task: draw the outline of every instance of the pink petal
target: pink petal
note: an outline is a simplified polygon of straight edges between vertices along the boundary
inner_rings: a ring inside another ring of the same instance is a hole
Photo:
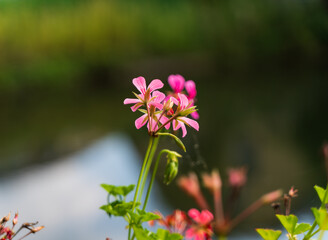
[[[154,91],[152,95],[152,97],[157,97],[153,100],[157,102],[162,102],[165,98],[165,94],[159,91]]]
[[[186,238],[190,238],[189,239],[194,237],[196,234],[196,233],[195,229],[191,228],[189,228],[185,233]]]
[[[151,106],[153,106],[161,110],[163,109],[163,105],[157,102],[155,102],[153,101],[148,104]]]
[[[190,114],[192,118],[196,119],[197,121],[199,118],[199,114],[196,110],[196,112],[194,112]]]
[[[150,92],[154,92],[152,91],[162,88],[164,85],[162,81],[158,79],[153,80],[149,85],[148,88],[150,91]]]
[[[179,100],[181,107],[182,110],[186,108],[188,106],[189,102],[188,98],[183,94],[178,93]]]
[[[188,213],[189,217],[193,219],[193,220],[197,219],[200,215],[200,213],[197,209],[193,208],[189,210]]]
[[[185,80],[181,75],[170,75],[168,78],[168,82],[171,87],[175,93],[179,93],[183,90],[184,86]]]
[[[198,122],[189,118],[185,117],[180,117],[178,118],[185,122],[191,127],[197,130],[198,132],[199,130],[199,126]]]
[[[146,90],[146,83],[145,78],[140,76],[141,77],[136,78],[135,77],[132,81],[136,88],[143,94],[145,94]]]
[[[162,116],[160,120],[161,125],[162,124],[165,124],[168,120],[168,118],[164,116]],[[171,128],[170,127],[170,123],[166,124],[164,127],[167,129]]]
[[[132,104],[136,103],[141,102],[139,99],[135,99],[127,98],[124,100],[124,104]]]
[[[149,130],[154,132],[158,129],[157,121],[155,119],[151,118],[150,121],[149,120],[147,126],[148,130]],[[151,128],[153,129],[150,130],[150,122],[151,124]]]
[[[180,123],[182,131],[182,137],[185,137],[187,133],[187,131],[184,123]]]
[[[181,127],[179,122],[177,120],[173,120],[173,130],[175,131],[179,129]]]
[[[209,211],[207,210],[203,210],[200,214],[199,219],[200,222],[198,222],[204,225],[206,225],[212,221],[214,217],[213,218],[213,214]]]
[[[195,240],[206,240],[206,237],[204,236],[206,236],[204,232],[203,231],[199,231],[201,232],[196,233],[195,238]]]
[[[139,108],[144,105],[140,102],[131,107],[132,111],[134,112]]]
[[[196,96],[197,95],[196,86],[194,82],[195,81],[189,80],[185,83],[185,88],[186,90],[189,95],[189,99],[194,99]]]
[[[139,129],[146,124],[148,116],[149,115],[145,114],[135,120],[135,125],[137,129]]]

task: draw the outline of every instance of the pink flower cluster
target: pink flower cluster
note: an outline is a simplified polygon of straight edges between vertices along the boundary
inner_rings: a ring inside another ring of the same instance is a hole
[[[181,128],[183,137],[187,135],[186,125],[199,131],[199,126],[198,122],[187,117],[190,114],[194,119],[198,119],[199,117],[194,104],[197,93],[195,84],[192,80],[186,81],[184,79],[181,75],[170,75],[168,79],[169,84],[174,91],[167,95],[157,90],[163,88],[164,85],[162,81],[158,79],[153,80],[147,87],[145,79],[142,77],[133,78],[132,82],[139,92],[139,94],[135,93],[136,98],[127,98],[124,100],[124,104],[134,104],[131,108],[133,112],[138,110],[144,114],[135,120],[135,127],[138,129],[147,124],[148,132],[150,135],[154,135],[164,128],[169,129],[172,123],[173,130],[175,131]],[[187,94],[182,91],[185,87]]]
[[[203,210],[200,212],[196,209],[190,209],[188,212],[188,217],[185,212],[180,210],[176,210],[170,215],[163,217],[160,212],[155,213],[161,217],[158,221],[157,219],[158,224],[163,226],[167,228],[171,232],[178,233],[184,235],[187,239],[204,240],[210,240],[213,233],[211,224],[214,218],[212,213],[207,210]],[[154,220],[149,224],[154,225]]]

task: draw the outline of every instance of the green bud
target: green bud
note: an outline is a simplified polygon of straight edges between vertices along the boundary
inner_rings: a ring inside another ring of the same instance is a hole
[[[178,157],[181,157],[181,155],[175,152],[171,151],[170,151],[167,156],[167,163],[164,175],[164,184],[169,185],[176,176],[178,172]]]

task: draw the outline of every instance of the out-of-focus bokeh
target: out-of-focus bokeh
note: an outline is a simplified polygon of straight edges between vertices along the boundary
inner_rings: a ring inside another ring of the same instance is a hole
[[[295,211],[317,203],[313,189],[314,184],[322,185],[327,182],[320,150],[323,142],[328,139],[328,73],[327,69],[328,39],[328,4],[326,0],[184,0],[140,1],[96,0],[1,0],[0,5],[0,164],[1,182],[22,171],[52,162],[82,150],[95,141],[114,132],[121,132],[131,136],[140,154],[144,153],[147,142],[146,129],[136,130],[133,124],[139,113],[132,113],[128,107],[123,105],[124,98],[131,97],[134,90],[131,79],[142,75],[149,81],[157,77],[166,83],[168,75],[178,73],[197,83],[200,132],[189,131],[185,141],[188,151],[180,163],[180,173],[195,171],[199,173],[215,168],[219,168],[223,179],[227,177],[226,167],[247,166],[249,171],[249,182],[242,194],[241,209],[266,192],[279,188],[286,190],[295,184],[300,196],[293,206]],[[195,205],[173,184],[169,188],[161,185],[165,199],[172,207],[186,210]],[[253,215],[245,229],[268,226],[275,223],[270,207]],[[170,141],[163,140],[162,144],[174,147]]]

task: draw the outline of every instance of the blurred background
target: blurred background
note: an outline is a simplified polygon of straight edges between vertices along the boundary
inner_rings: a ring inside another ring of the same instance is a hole
[[[293,211],[300,211],[318,203],[313,188],[314,183],[323,186],[327,182],[320,147],[328,137],[328,73],[327,69],[328,37],[328,2],[324,0],[177,0],[140,1],[96,0],[0,0],[0,13],[0,184],[21,175],[25,170],[47,165],[81,152],[95,142],[118,133],[125,135],[132,148],[137,148],[134,161],[139,162],[145,151],[148,139],[146,129],[136,130],[133,122],[139,115],[122,104],[125,97],[132,97],[133,86],[131,82],[134,77],[144,76],[148,82],[157,77],[167,84],[167,77],[171,74],[182,74],[187,80],[192,79],[197,83],[200,132],[190,130],[184,141],[188,150],[180,164],[180,174],[192,171],[199,173],[218,168],[227,187],[227,167],[247,166],[249,182],[242,192],[242,199],[237,210],[241,210],[264,193],[280,188],[286,191],[293,185],[299,189],[299,198],[293,203]],[[167,187],[161,184],[162,167],[158,179],[160,191],[168,207],[186,210],[196,205],[174,185]],[[256,227],[267,227],[277,223],[271,209],[267,207],[253,215],[248,222],[239,228],[239,232],[252,231]],[[169,140],[163,140],[161,144],[176,148]],[[40,192],[35,188],[33,194],[37,200]],[[97,151],[93,151],[92,159],[98,159]],[[93,210],[101,212],[96,204]],[[7,195],[4,189],[0,196]],[[110,176],[111,164],[107,169]]]

